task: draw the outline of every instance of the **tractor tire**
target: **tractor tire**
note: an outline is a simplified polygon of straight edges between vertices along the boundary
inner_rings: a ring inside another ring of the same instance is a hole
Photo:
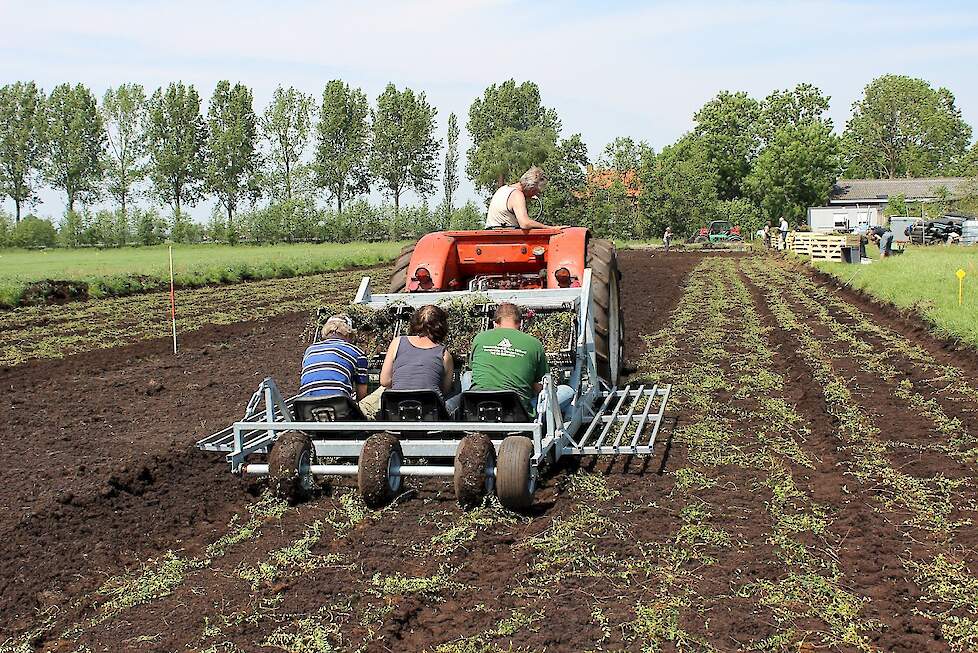
[[[623,364],[624,330],[624,321],[620,306],[619,290],[621,278],[616,251],[613,244],[606,240],[592,238],[588,241],[586,264],[592,271],[592,295],[594,299],[595,317],[595,348],[599,378],[612,387],[616,387],[619,381]]]
[[[695,243],[705,243],[709,242],[709,238],[704,236],[695,236],[692,242]]]
[[[405,292],[407,281],[407,268],[413,255],[417,243],[413,243],[403,247],[395,263],[394,270],[391,276],[390,281],[389,293],[398,293]]]
[[[737,235],[732,235],[728,237],[728,241],[731,242],[743,242],[743,238],[741,236]]]
[[[273,491],[279,496],[292,502],[298,502],[309,499],[317,485],[310,470],[313,458],[313,446],[309,436],[300,432],[292,431],[284,434],[275,441],[268,457],[268,478]]]
[[[482,505],[486,497],[492,494],[495,488],[496,451],[490,438],[483,433],[467,434],[459,443],[454,462],[454,487],[457,500],[462,509],[467,510]]]
[[[533,445],[530,439],[521,435],[507,436],[502,442],[499,449],[496,468],[496,491],[502,505],[507,508],[517,512],[526,510],[531,506],[536,486],[530,467],[530,460],[533,454]]]
[[[399,440],[393,435],[386,433],[376,433],[368,438],[364,444],[358,462],[358,487],[365,504],[372,509],[379,509],[391,501],[401,491],[401,476],[396,472],[403,460],[403,454]]]

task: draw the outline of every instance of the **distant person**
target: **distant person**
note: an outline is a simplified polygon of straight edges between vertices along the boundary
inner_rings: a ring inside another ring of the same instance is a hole
[[[670,250],[673,234],[671,227],[667,226],[664,233],[663,237],[664,251],[667,252]]]
[[[766,249],[770,250],[772,246],[772,238],[773,226],[767,223],[763,226],[764,234],[764,245]]]
[[[395,338],[388,347],[380,373],[380,387],[360,402],[361,409],[368,418],[374,418],[379,411],[384,390],[433,390],[444,400],[451,391],[454,384],[454,366],[452,356],[443,344],[448,332],[447,315],[443,309],[434,305],[425,305],[414,311],[409,321],[408,335]]]
[[[760,240],[763,244],[763,242],[765,238],[765,231],[766,231],[764,227],[762,227],[757,230],[754,235],[756,239]]]
[[[515,183],[502,186],[495,192],[489,203],[485,225],[487,229],[498,228],[540,229],[553,228],[564,228],[565,226],[554,227],[537,221],[530,218],[527,209],[527,200],[537,196],[544,190],[548,181],[542,170],[534,165]]]
[[[888,227],[878,226],[873,226],[867,231],[867,235],[879,246],[880,253],[880,257],[884,258],[892,255],[892,246],[894,239],[894,235]]]
[[[789,228],[788,222],[783,215],[780,220],[780,224],[779,228],[781,243],[781,249],[783,250],[787,249],[786,244],[787,236]]]
[[[534,417],[538,407],[536,399],[542,390],[544,377],[550,372],[545,351],[538,339],[521,331],[522,321],[520,308],[511,303],[500,303],[497,308],[494,317],[494,328],[480,333],[473,339],[471,389],[498,390],[512,390],[518,394],[528,414]],[[566,385],[558,385],[556,389],[557,399],[562,412],[567,410],[574,395],[573,389]]]
[[[303,358],[299,392],[300,397],[325,397],[339,395],[344,395],[355,401],[359,401],[367,395],[367,361],[365,353],[358,347],[350,342],[354,330],[350,318],[342,313],[331,317],[320,327],[320,340],[307,348]]]

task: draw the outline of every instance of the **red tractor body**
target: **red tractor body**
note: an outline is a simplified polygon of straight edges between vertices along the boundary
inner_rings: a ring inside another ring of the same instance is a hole
[[[588,232],[585,228],[562,229],[505,229],[435,232],[422,237],[412,249],[406,248],[398,262],[396,276],[404,284],[402,288],[392,287],[392,291],[413,293],[467,290],[555,288],[579,286],[585,270]],[[403,278],[399,273],[404,267]]]

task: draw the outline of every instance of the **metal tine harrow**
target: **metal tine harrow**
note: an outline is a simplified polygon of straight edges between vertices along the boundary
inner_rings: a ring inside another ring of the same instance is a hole
[[[662,421],[672,385],[654,385],[650,388],[644,384],[634,388],[631,384],[620,390],[616,388],[602,393],[603,401],[594,418],[588,427],[578,439],[570,438],[564,452],[584,455],[605,454],[621,454],[648,455],[652,452]]]

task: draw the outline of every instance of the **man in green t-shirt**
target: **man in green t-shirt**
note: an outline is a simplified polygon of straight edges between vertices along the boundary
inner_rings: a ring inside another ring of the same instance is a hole
[[[532,416],[536,413],[536,399],[542,388],[542,380],[549,370],[545,350],[538,339],[521,331],[521,315],[519,307],[510,303],[502,303],[497,307],[494,318],[495,327],[479,334],[473,339],[472,368],[472,388],[488,390],[513,390],[519,395],[528,413]],[[557,396],[563,411],[573,398],[573,390],[568,386],[557,386]]]

